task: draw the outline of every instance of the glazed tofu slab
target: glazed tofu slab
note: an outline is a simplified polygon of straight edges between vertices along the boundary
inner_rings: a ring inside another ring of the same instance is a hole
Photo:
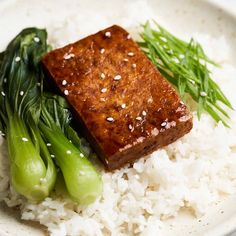
[[[144,54],[126,31],[118,26],[114,25],[93,35],[87,37],[74,43],[55,50],[44,56],[43,63],[46,73],[48,79],[54,82],[70,104],[77,120],[79,130],[88,140],[109,171],[113,170],[121,167],[166,145],[170,144],[190,131],[192,127],[192,117],[189,111],[169,82],[163,77],[149,59]]]

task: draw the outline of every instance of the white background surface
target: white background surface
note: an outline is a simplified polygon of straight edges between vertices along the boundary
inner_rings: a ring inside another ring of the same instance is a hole
[[[209,0],[207,1],[215,3],[220,6],[224,9],[230,12],[235,13],[236,13],[236,0]]]

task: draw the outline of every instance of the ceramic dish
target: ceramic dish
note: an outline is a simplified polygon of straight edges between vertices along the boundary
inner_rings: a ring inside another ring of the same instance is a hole
[[[164,1],[158,0],[149,0],[157,16],[158,21],[170,29],[177,34],[186,33],[190,35],[197,31],[208,34],[214,37],[218,37],[224,35],[230,47],[231,54],[228,59],[228,62],[236,66],[235,53],[236,55],[236,17],[233,13],[223,9],[209,1],[189,0],[168,0]],[[45,27],[47,23],[45,19],[50,23],[54,17],[60,17],[63,12],[59,14],[51,14],[56,12],[59,6],[65,6],[66,12],[67,0],[62,0],[57,2],[53,1],[35,1],[26,1],[0,0],[0,13],[1,17],[0,24],[0,35],[4,35],[4,39],[0,39],[0,50],[4,49],[10,39],[22,28],[28,26],[33,26]],[[189,214],[181,213],[174,219],[169,220],[164,223],[170,225],[164,236],[173,235],[177,236],[188,235],[206,235],[219,236],[231,234],[235,228],[236,224],[236,196],[232,197],[228,197],[225,201],[219,202],[214,206],[208,209],[206,215],[197,219]],[[21,221],[18,210],[13,210],[6,207],[4,203],[0,203],[0,236],[7,236],[11,235],[26,236],[31,235],[38,236],[42,236],[47,234],[45,228],[36,223]],[[111,10],[116,9],[115,14],[119,13],[121,2],[115,1],[104,1],[104,7]],[[89,0],[84,5],[96,7],[96,1]],[[43,8],[47,4],[48,10],[44,12]],[[117,23],[111,20],[110,24]]]

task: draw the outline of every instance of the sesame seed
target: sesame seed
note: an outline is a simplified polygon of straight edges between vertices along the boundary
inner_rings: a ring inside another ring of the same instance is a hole
[[[134,129],[134,128],[130,123],[128,126],[129,130],[133,131]]]
[[[201,91],[200,94],[202,97],[206,97],[207,95],[207,93],[203,91]]]
[[[103,47],[100,51],[101,55],[102,54],[106,51],[105,50]]]
[[[163,37],[160,37],[160,38],[163,42],[167,42],[167,39]]]
[[[127,36],[127,39],[131,39],[131,35],[129,33]]]
[[[114,122],[114,118],[112,117],[107,117],[106,120],[110,122]]]
[[[131,67],[136,68],[136,64],[135,63],[131,65],[133,66]]]
[[[41,85],[41,83],[37,83],[37,86],[40,87]]]
[[[125,109],[123,108],[126,108],[126,104],[122,104],[121,107],[121,108]]]
[[[103,73],[101,73],[101,78],[104,79],[105,78],[105,74]]]
[[[179,63],[179,59],[174,57],[175,58],[172,58],[173,61],[177,63]]]
[[[22,141],[25,142],[29,141],[28,140],[27,138],[23,137],[22,136]]]
[[[105,102],[107,100],[104,98],[100,98],[100,101]]]
[[[40,183],[46,183],[47,182],[46,178],[40,178]]]
[[[64,81],[63,79],[62,84],[64,87],[67,83],[67,81],[65,80]]]
[[[122,78],[121,75],[116,75],[114,78],[114,80],[118,81],[119,80]]]
[[[34,41],[37,43],[41,40],[37,37],[34,37]]]
[[[157,128],[153,128],[155,129],[151,130],[151,134],[154,136],[157,136],[159,134],[159,130]]]
[[[67,95],[69,94],[69,91],[68,90],[64,90],[64,94]]]
[[[66,60],[73,58],[75,55],[72,53],[69,54],[67,53],[62,57]]]
[[[5,96],[5,93],[3,91],[1,92],[2,96]]]
[[[142,117],[138,116],[140,117],[136,117],[136,120],[141,121],[142,119]]]
[[[147,115],[146,111],[142,111],[142,115],[145,116]]]
[[[140,179],[140,176],[136,174],[135,177],[136,179]]]
[[[124,58],[123,61],[127,62],[130,61],[126,58]]]
[[[101,91],[103,93],[107,92],[107,88],[102,88]]]
[[[133,52],[129,52],[127,55],[131,57],[135,55],[134,54]]]
[[[84,154],[82,153],[80,153],[80,157],[84,157]]]
[[[105,32],[105,36],[109,38],[111,37],[111,32],[107,31],[109,32]]]
[[[79,171],[80,176],[81,175],[85,175],[85,172],[83,171]]]
[[[7,83],[7,78],[4,78],[4,83]]]
[[[52,146],[51,143],[47,143],[46,145],[48,146]]]
[[[163,127],[167,125],[167,122],[165,121],[161,123],[162,128]]]
[[[23,96],[24,95],[24,91],[20,91],[20,95]]]
[[[55,158],[55,155],[51,154],[50,156],[53,158]]]
[[[21,59],[18,55],[15,59],[16,62],[19,62]]]
[[[71,150],[67,150],[66,152],[67,154],[71,154],[72,153]]]

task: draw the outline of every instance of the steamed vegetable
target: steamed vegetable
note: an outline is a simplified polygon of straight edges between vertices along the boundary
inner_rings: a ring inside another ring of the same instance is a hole
[[[225,108],[233,109],[231,104],[219,87],[211,78],[211,73],[207,65],[210,64],[217,67],[217,64],[208,58],[199,43],[192,39],[188,42],[179,39],[157,24],[156,25],[156,29],[151,28],[149,21],[143,27],[143,31],[141,34],[142,42],[139,43],[146,54],[157,67],[164,77],[168,79],[178,90],[182,98],[185,99],[187,94],[191,96],[198,106],[198,115],[199,119],[204,110],[210,114],[216,122],[221,121],[225,126],[229,126],[225,120],[230,118]]]
[[[82,204],[88,204],[92,202],[101,194],[102,188],[101,177],[93,166],[85,156],[83,146],[75,130],[70,126],[71,116],[65,99],[59,96],[53,95],[45,92],[43,86],[43,74],[40,65],[41,58],[48,50],[46,31],[33,28],[29,28],[24,30],[11,41],[5,52],[0,54],[0,90],[1,94],[0,99],[0,128],[6,135],[9,151],[11,175],[11,182],[16,191],[32,201],[40,201],[49,195],[55,184],[57,173],[52,157],[55,158],[56,163],[60,168],[63,175],[68,193],[74,200]]]
[[[44,93],[41,118],[40,123],[40,128],[46,141],[50,143],[50,150],[58,166],[59,166],[64,177],[66,187],[68,192],[72,199],[82,204],[87,204],[91,203],[101,194],[102,188],[102,182],[100,176],[92,164],[87,159],[82,151],[79,138],[76,133],[69,125],[71,118],[66,101],[61,97]]]
[[[11,41],[5,52],[1,54],[0,59],[1,64],[0,69],[0,114],[2,131],[6,136],[8,146],[10,161],[10,170],[11,182],[16,191],[32,201],[41,201],[48,196],[54,185],[56,178],[56,169],[44,142],[43,141],[37,126],[39,120],[41,105],[40,101],[41,93],[40,89],[38,85],[42,78],[42,73],[39,64],[42,55],[47,52],[46,37],[46,31],[33,28],[29,28],[24,30]]]

